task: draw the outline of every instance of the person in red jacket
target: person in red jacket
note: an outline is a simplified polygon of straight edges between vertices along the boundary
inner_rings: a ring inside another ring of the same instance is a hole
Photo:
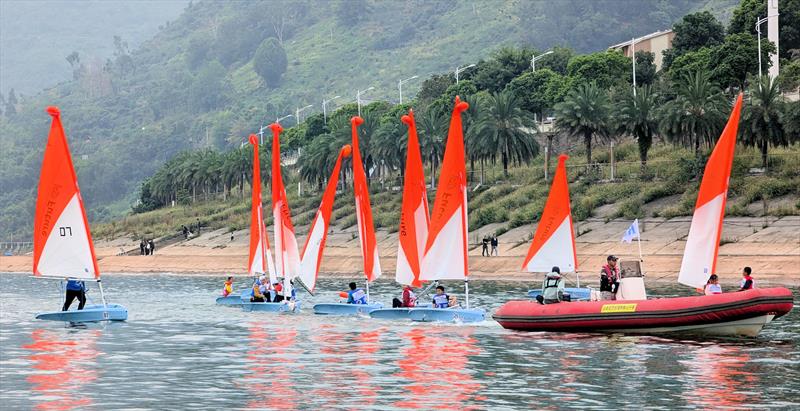
[[[744,267],[742,275],[743,277],[741,281],[739,291],[743,291],[756,288],[754,279],[751,275],[752,271],[751,267]]]
[[[410,285],[406,285],[403,287],[401,299],[395,298],[393,300],[393,308],[411,308],[416,306],[416,296],[411,286]]]

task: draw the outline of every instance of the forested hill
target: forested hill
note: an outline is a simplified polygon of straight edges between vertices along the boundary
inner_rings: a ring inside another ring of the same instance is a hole
[[[582,52],[602,50],[614,43],[670,26],[688,12],[713,4],[713,12],[723,16],[736,0],[697,0],[427,1],[299,1],[238,2],[206,1],[191,3],[177,20],[163,27],[154,38],[135,50],[119,49],[115,57],[104,64],[74,63],[74,80],[20,101],[0,101],[3,114],[0,123],[0,239],[29,234],[38,172],[49,123],[44,106],[59,104],[91,221],[129,211],[141,181],[150,176],[158,166],[182,150],[209,145],[221,149],[239,144],[242,138],[262,125],[311,103],[315,106],[304,114],[321,111],[321,99],[341,95],[336,105],[354,101],[356,89],[376,88],[364,95],[365,100],[397,100],[397,80],[417,75],[421,78],[404,85],[405,96],[414,96],[421,81],[435,72],[449,72],[458,65],[475,63],[503,45],[524,46],[543,50],[558,44]]]

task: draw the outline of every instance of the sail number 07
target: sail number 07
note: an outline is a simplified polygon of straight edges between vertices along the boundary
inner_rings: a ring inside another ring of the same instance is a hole
[[[65,226],[67,227],[59,227],[59,232],[60,236],[64,237],[65,236],[72,236],[72,230],[70,226]]]

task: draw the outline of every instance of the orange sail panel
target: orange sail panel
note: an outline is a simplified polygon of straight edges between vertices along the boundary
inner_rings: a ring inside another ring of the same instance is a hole
[[[286,285],[299,274],[300,260],[294,229],[291,219],[291,215],[282,178],[280,160],[280,134],[283,129],[279,124],[274,123],[269,126],[273,133],[272,154],[272,207],[274,223],[275,249],[275,264],[278,277],[283,277]]]
[[[49,106],[46,111],[53,117],[41,170],[34,221],[33,246],[33,272],[34,276],[67,277],[81,279],[94,279],[100,277],[98,265],[86,215],[70,153],[57,107]]]
[[[430,224],[420,276],[420,280],[463,279],[468,276],[467,236],[467,201],[464,141],[461,114],[470,107],[457,96],[455,100],[436,196],[430,219]]]
[[[530,272],[549,272],[555,266],[559,267],[562,273],[577,271],[576,247],[572,221],[566,166],[567,155],[562,154],[559,158],[557,167],[547,201],[522,268]]]
[[[706,165],[703,176],[685,248],[678,279],[679,283],[696,288],[703,288],[706,284],[710,275],[715,273],[720,238],[721,234],[730,175],[735,148],[742,101],[742,95],[740,92],[728,121]]]
[[[340,151],[322,198],[320,206],[312,222],[302,253],[301,258],[299,279],[310,292],[314,291],[317,278],[323,255],[327,235],[330,224],[332,211],[340,172],[342,159],[350,156],[352,151],[350,145],[345,145]]]
[[[251,275],[256,276],[268,272],[270,280],[273,284],[277,278],[263,219],[263,208],[261,196],[261,185],[259,152],[258,137],[252,133],[249,137],[249,141],[253,148],[252,190],[251,207],[250,244],[248,270]]]
[[[418,288],[421,284],[419,278],[421,265],[430,222],[424,172],[413,110],[409,110],[409,114],[402,117],[402,122],[409,126],[408,136],[407,153],[400,222],[398,233],[399,239],[396,270],[396,281],[401,284],[408,284]]]
[[[361,117],[355,116],[351,120],[354,190],[357,220],[365,275],[368,281],[374,281],[381,275],[381,271],[376,239],[375,235],[365,171],[363,165],[359,148],[358,131],[357,127],[365,122]]]

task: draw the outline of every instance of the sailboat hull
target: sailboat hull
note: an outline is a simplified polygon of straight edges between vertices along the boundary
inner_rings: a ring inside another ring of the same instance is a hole
[[[429,308],[414,308],[409,310],[408,316],[412,321],[423,322],[452,322],[463,323],[484,321],[486,313],[483,309],[467,309],[449,308],[445,309]]]
[[[793,297],[790,290],[783,288],[767,288],[715,295],[645,300],[629,300],[574,302],[544,305],[529,301],[510,301],[499,308],[493,316],[504,328],[531,331],[576,331],[645,334],[662,334],[679,333],[722,336],[754,336],[770,321],[790,312],[793,306]]]
[[[109,321],[126,321],[129,313],[125,307],[117,304],[108,304],[106,307],[101,304],[96,305],[86,305],[83,310],[58,311],[39,313],[36,315],[36,319],[43,320],[70,322],[75,323]]]
[[[234,293],[225,297],[216,297],[216,305],[237,306],[241,306],[243,301],[248,300],[252,289],[244,289],[238,294]]]
[[[383,308],[383,303],[361,304],[330,303],[324,303],[320,304],[315,304],[313,308],[315,314],[322,315],[366,315],[375,310]]]
[[[392,320],[409,320],[410,318],[409,313],[412,308],[384,308],[380,309],[374,310],[369,313],[371,318],[379,319]]]
[[[570,294],[571,301],[589,301],[591,294],[591,288],[565,288],[566,293]],[[535,298],[542,293],[541,289],[533,289],[528,291],[528,297]]]
[[[272,303],[264,302],[258,302],[242,301],[241,303],[242,311],[247,312],[283,312],[292,313],[299,312],[301,308],[301,301]]]

